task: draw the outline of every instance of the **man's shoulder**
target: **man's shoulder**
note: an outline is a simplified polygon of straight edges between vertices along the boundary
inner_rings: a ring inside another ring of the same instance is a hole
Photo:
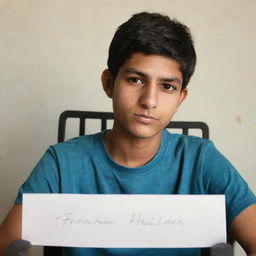
[[[168,131],[166,131],[165,134],[164,139],[170,142],[171,144],[179,146],[194,147],[207,147],[213,145],[213,143],[211,140],[199,137],[200,136],[191,135],[187,135],[175,133],[172,133]]]

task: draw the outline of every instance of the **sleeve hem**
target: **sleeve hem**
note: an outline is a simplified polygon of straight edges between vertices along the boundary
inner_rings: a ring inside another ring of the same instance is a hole
[[[231,214],[228,216],[227,217],[227,225],[230,226],[234,219],[244,210],[248,207],[254,204],[256,204],[256,199],[255,197],[252,197],[248,198],[244,200],[237,205],[228,211],[233,214]]]

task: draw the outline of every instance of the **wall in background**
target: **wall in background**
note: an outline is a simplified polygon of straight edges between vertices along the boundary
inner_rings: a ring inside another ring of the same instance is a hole
[[[93,1],[79,0],[0,0],[0,118],[1,122],[0,137],[0,222],[12,206],[18,188],[49,145],[56,143],[58,115],[65,109],[111,111],[111,102],[104,94],[101,88],[100,77],[102,70],[106,68],[107,52],[110,41],[117,26],[128,19],[133,13],[141,11],[154,11],[164,13],[176,18],[189,26],[194,36],[198,57],[198,66],[189,86],[189,97],[175,116],[175,120],[202,120],[209,124],[211,138],[216,145],[239,170],[251,187],[256,193],[256,147],[255,88],[256,76],[256,32],[256,2],[252,0],[192,0],[131,0],[127,1],[113,0],[97,0]],[[71,129],[70,137],[75,132]]]

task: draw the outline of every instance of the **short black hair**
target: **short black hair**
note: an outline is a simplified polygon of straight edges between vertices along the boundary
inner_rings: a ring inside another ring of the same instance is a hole
[[[128,59],[135,53],[141,53],[149,55],[162,55],[174,59],[180,64],[180,68],[183,76],[183,80],[182,89],[185,89],[194,71],[196,62],[196,55],[192,38],[190,31],[186,26],[175,19],[171,19],[167,16],[157,13],[152,13],[142,12],[132,16],[129,20],[119,26],[113,38],[109,48],[108,67],[114,80],[120,68],[124,63]]]

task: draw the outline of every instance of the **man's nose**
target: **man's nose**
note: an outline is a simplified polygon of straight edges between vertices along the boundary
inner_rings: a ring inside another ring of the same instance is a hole
[[[142,91],[140,99],[140,104],[145,108],[155,108],[158,106],[159,102],[159,91],[157,85],[156,85],[152,83],[147,85],[142,88]]]

